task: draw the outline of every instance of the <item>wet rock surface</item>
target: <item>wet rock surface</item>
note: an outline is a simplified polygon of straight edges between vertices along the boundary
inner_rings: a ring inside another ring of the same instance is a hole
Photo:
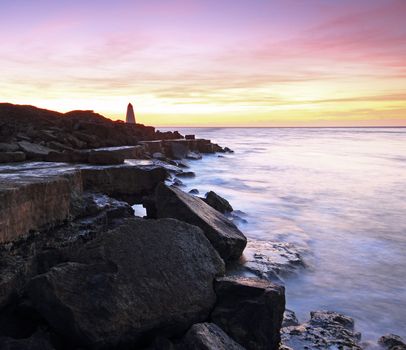
[[[178,349],[189,350],[215,350],[243,350],[244,348],[232,339],[219,327],[215,324],[211,323],[199,323],[201,324],[196,324],[191,327],[182,340]]]
[[[285,309],[285,298],[284,287],[276,285],[270,282],[256,278],[224,277],[216,279],[215,288],[217,296],[217,303],[211,315],[211,320],[225,331],[230,336],[241,345],[248,349],[278,349],[280,338],[280,330],[283,318],[283,314]]]
[[[287,309],[286,308],[283,317],[282,327],[297,326],[299,325],[299,323],[294,311]]]
[[[225,261],[238,259],[241,255],[246,245],[246,238],[238,229],[235,225],[220,213],[205,203],[199,198],[190,195],[174,187],[169,187],[160,183],[157,187],[155,196],[157,216],[161,218],[168,217],[176,218],[197,226],[201,228],[207,237]]]
[[[354,331],[354,322],[352,318],[332,311],[312,311],[310,320],[306,323],[296,326],[294,325],[282,328],[282,349],[288,350],[289,349],[295,350],[306,349],[340,349],[344,350],[357,349],[362,349],[360,342],[361,335]]]
[[[253,240],[249,240],[243,255],[238,263],[229,266],[229,273],[235,275],[253,275],[272,281],[281,283],[285,277],[300,271],[306,266],[302,256],[302,252],[292,244],[280,242],[261,241]]]

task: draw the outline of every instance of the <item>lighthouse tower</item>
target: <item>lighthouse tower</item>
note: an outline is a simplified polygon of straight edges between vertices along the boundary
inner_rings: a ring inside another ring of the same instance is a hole
[[[126,119],[126,123],[134,124],[136,123],[134,111],[133,107],[131,103],[129,103],[127,108]]]

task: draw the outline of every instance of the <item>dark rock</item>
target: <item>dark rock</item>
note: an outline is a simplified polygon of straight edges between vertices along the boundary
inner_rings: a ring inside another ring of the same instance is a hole
[[[188,140],[194,140],[195,139],[195,135],[185,135],[185,139]]]
[[[143,141],[139,143],[143,146],[145,152],[147,152],[151,154],[158,152],[160,153],[164,153],[163,150],[162,142],[161,140],[158,140],[154,141]]]
[[[60,151],[73,151],[73,148],[65,144],[60,143],[60,142],[55,141],[51,141],[46,143],[47,147]]]
[[[343,349],[361,349],[359,342],[361,335],[358,333],[354,332],[354,323],[353,319],[344,315],[335,312],[327,311],[316,311],[311,313],[311,318],[309,322],[296,326],[290,326],[282,328],[282,342],[285,347],[293,349],[330,349],[334,348]]]
[[[232,339],[219,327],[215,324],[211,323],[199,323],[201,324],[196,324],[191,327],[182,340],[179,348],[183,350],[243,350],[244,348]]]
[[[81,169],[84,190],[100,192],[117,199],[126,201],[132,204],[138,203],[141,204],[142,197],[153,193],[158,183],[165,181],[167,173],[164,168],[157,166],[132,166],[125,165],[121,166],[101,167],[85,167]]]
[[[177,166],[181,168],[189,168],[189,167],[188,163],[184,160],[181,160],[177,162]]]
[[[387,334],[378,339],[378,343],[383,347],[388,350],[405,350],[406,348],[406,344],[403,338],[394,334]]]
[[[91,151],[89,154],[88,161],[89,163],[94,164],[107,165],[112,164],[112,165],[116,164],[120,164],[124,163],[124,157],[118,154],[107,151]]]
[[[178,178],[174,178],[173,181],[173,186],[181,187],[185,187],[184,183],[179,179]]]
[[[45,158],[46,161],[53,162],[64,162],[68,163],[72,161],[72,158],[70,154],[68,153],[51,151]]]
[[[207,237],[225,261],[237,259],[240,257],[246,245],[246,237],[238,229],[235,225],[220,213],[205,203],[199,198],[190,195],[174,187],[169,187],[161,183],[157,186],[156,193],[156,197],[157,213],[158,217],[171,217],[179,219],[201,228]]]
[[[224,152],[230,153],[234,153],[234,151],[227,147],[224,147],[223,151],[224,149]]]
[[[161,336],[157,336],[153,341],[145,350],[179,350],[179,348],[167,338]]]
[[[181,172],[177,173],[177,177],[186,178],[191,178],[195,177],[195,173],[190,171],[185,172],[184,170],[183,172]]]
[[[229,202],[225,199],[214,192],[210,191],[211,192],[206,193],[204,201],[209,205],[218,211],[224,214],[228,212],[232,212],[233,208]]]
[[[189,150],[185,143],[175,142],[171,142],[170,145],[170,153],[171,157],[175,159],[180,159],[178,160],[185,158],[188,153]]]
[[[74,151],[70,153],[70,156],[71,162],[76,163],[88,163],[89,156],[89,152],[78,151]]]
[[[227,277],[216,279],[215,285],[215,289],[217,296],[217,302],[210,319],[219,326],[231,337],[240,344],[248,349],[278,349],[280,338],[280,330],[283,318],[283,314],[285,309],[285,295],[283,286],[275,285],[267,281],[254,278],[236,278]]]
[[[61,223],[65,220],[69,218],[72,203],[75,196],[80,195],[82,185],[79,173],[71,170],[66,170],[63,175],[51,175],[44,173],[40,176],[33,176],[29,173],[20,175],[18,173],[8,177],[0,177],[0,243],[13,241],[32,230],[37,230],[46,227],[52,227]]]
[[[26,157],[25,153],[21,152],[0,152],[0,163],[22,162],[25,161]]]
[[[296,326],[299,325],[298,319],[297,318],[295,314],[292,310],[286,309],[284,313],[282,325],[282,327]]]
[[[26,294],[32,305],[56,332],[68,342],[86,347],[107,348],[134,346],[151,340],[158,335],[170,337],[182,333],[193,324],[207,319],[216,299],[213,287],[213,279],[224,272],[223,262],[199,228],[172,219],[156,220],[130,219],[123,225],[92,240],[71,254],[68,262],[54,267],[46,273],[33,278],[26,288]]]
[[[142,204],[143,206],[146,210],[146,214],[147,218],[152,219],[156,219],[157,217],[156,207],[155,196],[151,196],[144,196],[142,199]]]
[[[199,190],[197,189],[192,189],[188,192],[191,194],[195,195],[199,194]]]
[[[5,350],[53,350],[54,348],[51,343],[49,336],[43,332],[39,331],[40,332],[35,333],[31,336],[27,338],[16,339],[8,337],[0,337],[0,349]]]
[[[17,144],[13,143],[0,143],[0,152],[16,152],[20,150],[19,146]]]
[[[59,145],[54,144],[56,150],[63,150],[61,145],[68,148],[72,148],[78,150],[89,148],[108,147],[130,145],[137,145],[140,141],[181,138],[182,137],[179,133],[175,132],[162,133],[156,132],[154,128],[138,124],[128,124],[118,121],[113,121],[98,114],[91,111],[72,111],[64,114],[53,111],[41,109],[32,106],[14,105],[6,103],[0,103],[0,114],[2,120],[0,126],[0,139],[5,143],[12,143],[16,140],[21,140],[36,144],[51,142],[57,142]]]

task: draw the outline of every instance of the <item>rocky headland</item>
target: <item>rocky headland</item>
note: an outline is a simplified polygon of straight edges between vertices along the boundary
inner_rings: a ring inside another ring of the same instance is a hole
[[[202,199],[197,190],[187,193],[181,190],[182,178],[194,176],[185,160],[194,161],[209,153],[233,151],[192,135],[183,136],[177,132],[160,132],[151,127],[133,123],[114,122],[91,111],[75,111],[64,114],[28,106],[0,104],[0,240],[0,349],[270,349],[361,349],[360,335],[354,331],[354,321],[348,317],[328,311],[312,312],[310,321],[299,324],[293,312],[285,309],[284,276],[293,273],[299,273],[306,265],[299,251],[289,244],[278,242],[249,241],[236,225],[239,216],[228,201],[211,191]],[[395,335],[387,335],[380,340],[381,347],[388,349],[405,349],[404,341]],[[146,209],[146,217],[136,217],[132,207],[141,203]]]

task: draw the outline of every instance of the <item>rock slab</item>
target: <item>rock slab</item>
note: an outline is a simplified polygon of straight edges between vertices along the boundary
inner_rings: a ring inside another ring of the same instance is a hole
[[[215,289],[217,296],[217,302],[211,316],[211,321],[219,326],[232,338],[247,349],[260,349],[277,350],[280,342],[280,332],[285,306],[285,298],[284,287],[273,284],[265,280],[254,278],[249,278],[226,277],[216,279],[215,285]]]
[[[190,195],[174,187],[169,187],[163,184],[158,184],[156,191],[156,200],[157,216],[160,218],[170,217],[178,219],[199,227],[202,229],[206,236],[225,261],[238,259],[241,255],[245,247],[247,242],[246,238],[240,230],[229,220],[223,215],[208,205],[201,199]]]

